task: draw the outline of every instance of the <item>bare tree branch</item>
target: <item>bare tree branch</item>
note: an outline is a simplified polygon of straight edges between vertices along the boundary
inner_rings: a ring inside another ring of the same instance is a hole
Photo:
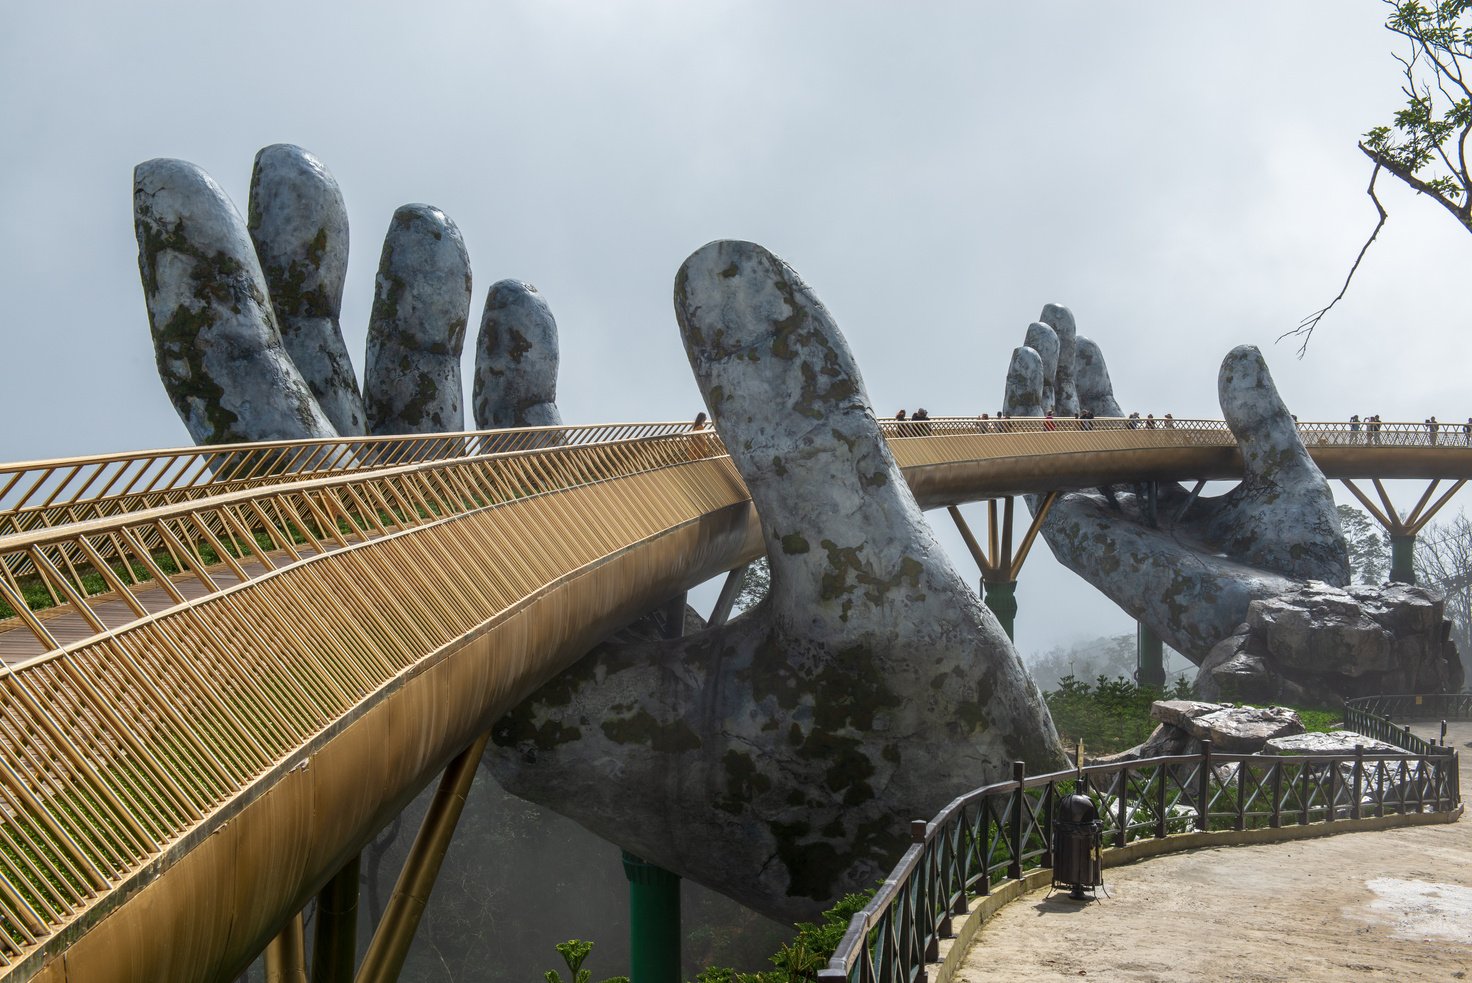
[[[1376,195],[1375,184],[1382,163],[1377,159],[1367,189],[1367,193],[1376,207],[1378,218],[1377,224],[1363,246],[1353,264],[1340,291],[1329,304],[1303,319],[1297,327],[1279,336],[1278,342],[1289,336],[1301,337],[1302,341],[1297,351],[1298,358],[1302,358],[1305,354],[1315,328],[1319,322],[1344,296],[1354,276],[1371,244],[1375,241],[1388,218],[1388,214]]]

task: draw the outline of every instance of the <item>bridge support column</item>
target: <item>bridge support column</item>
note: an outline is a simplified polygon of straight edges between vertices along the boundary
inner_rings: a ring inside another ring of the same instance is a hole
[[[630,983],[681,983],[681,958],[680,876],[624,850],[621,857],[629,883],[630,913]]]
[[[1457,480],[1433,503],[1430,499],[1440,484],[1441,478],[1431,482],[1415,506],[1405,518],[1401,519],[1380,479],[1371,479],[1380,503],[1374,502],[1349,479],[1341,479],[1346,487],[1389,534],[1391,545],[1391,565],[1389,581],[1415,584],[1414,563],[1415,537],[1448,500],[1466,484],[1466,479]]]
[[[1390,537],[1391,545],[1391,563],[1389,575],[1389,581],[1415,585],[1414,558],[1416,534],[1396,534],[1392,533]]]
[[[622,851],[622,863],[629,885],[630,932],[630,983],[681,983],[681,963],[680,877],[627,851]],[[684,614],[687,602],[686,594],[682,593],[666,603],[664,637],[672,639],[684,635]],[[731,590],[732,599],[737,591]]]
[[[747,572],[752,564],[748,563],[730,571],[727,576],[711,614],[707,621],[707,627],[714,627],[725,624],[729,618],[735,602],[743,587]]]
[[[1162,638],[1143,622],[1137,622],[1137,659],[1136,682],[1138,686],[1163,689],[1165,684],[1165,675]]]
[[[304,926],[302,914],[298,912],[286,924],[279,935],[268,944],[265,954],[265,983],[306,983]]]
[[[1009,639],[1014,639],[1015,621],[1018,610],[1016,595],[1017,581],[990,581],[983,579],[982,583],[984,603],[996,616]]]
[[[489,736],[488,731],[453,760],[447,768],[409,852],[391,898],[371,941],[356,979],[357,983],[391,983],[398,978],[462,811]]]
[[[354,856],[328,883],[317,896],[311,983],[352,983],[356,954],[356,934],[359,896],[360,856]]]
[[[1018,548],[1013,552],[1013,535],[1014,498],[1004,498],[999,517],[998,499],[988,500],[988,549],[982,549],[957,506],[948,506],[948,510],[962,538],[982,572],[982,595],[984,603],[998,619],[1009,639],[1015,639],[1015,621],[1018,610],[1016,587],[1021,568],[1057,496],[1058,492],[1048,492],[1040,497],[1035,514]]]

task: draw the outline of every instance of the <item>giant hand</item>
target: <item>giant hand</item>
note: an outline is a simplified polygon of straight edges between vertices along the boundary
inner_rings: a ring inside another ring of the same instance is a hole
[[[495,726],[493,772],[510,791],[563,813],[641,856],[781,919],[808,918],[843,891],[870,886],[888,870],[905,844],[907,819],[931,815],[960,791],[1005,775],[1012,760],[1025,760],[1032,769],[1059,767],[1063,759],[1047,711],[1000,626],[950,564],[914,501],[879,429],[847,343],[813,292],[779,259],[752,243],[721,241],[697,250],[676,275],[675,308],[690,361],[717,428],[753,496],[772,569],[768,599],[734,621],[683,639],[597,651],[538,692]]]
[[[140,265],[160,376],[196,444],[464,430],[460,361],[470,305],[471,275],[464,243],[454,223],[441,210],[419,203],[396,210],[383,246],[369,325],[364,389],[360,395],[341,331],[340,315],[348,252],[347,214],[339,188],[320,161],[299,147],[273,144],[256,155],[246,223],[223,190],[203,170],[185,161],[155,158],[135,169],[134,210]],[[555,390],[557,358],[555,323],[535,287],[507,279],[490,287],[477,346],[475,406],[479,427],[556,424]],[[522,370],[508,377],[508,363]]]
[[[1040,530],[1056,557],[1192,661],[1202,663],[1212,647],[1245,621],[1249,602],[1282,594],[1312,579],[1343,587],[1349,580],[1347,550],[1328,483],[1303,447],[1293,419],[1278,394],[1260,352],[1245,345],[1227,353],[1218,376],[1218,396],[1224,419],[1241,447],[1245,467],[1241,484],[1223,496],[1195,500],[1176,483],[1160,483],[1154,515],[1134,490],[1100,489],[1060,495]],[[1007,378],[1005,409],[1014,416],[1039,416],[1054,409],[1054,377],[1057,403],[1065,407],[1074,388],[1079,408],[1109,418],[1122,417],[1100,348],[1087,338],[1076,337],[1073,316],[1066,308],[1050,305],[1028,331],[1026,344],[1014,351]]]

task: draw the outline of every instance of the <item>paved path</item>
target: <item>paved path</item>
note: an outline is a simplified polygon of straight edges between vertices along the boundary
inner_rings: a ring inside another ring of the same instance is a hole
[[[955,980],[963,983],[1090,979],[1112,981],[1239,981],[1245,983],[1383,980],[1408,981],[1472,980],[1472,815],[1452,824],[1339,835],[1312,840],[1244,847],[1208,848],[1104,871],[1109,898],[1081,905],[1035,891],[1006,906],[979,934]],[[1472,723],[1452,724],[1448,741],[1460,749],[1463,798],[1472,787]]]

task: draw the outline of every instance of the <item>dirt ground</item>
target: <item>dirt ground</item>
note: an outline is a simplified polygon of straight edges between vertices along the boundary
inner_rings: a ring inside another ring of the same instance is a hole
[[[1255,846],[1202,849],[1105,870],[1106,898],[1080,904],[1040,890],[1012,902],[981,930],[956,978],[961,983],[1090,979],[1110,981],[1222,981],[1246,983],[1375,980],[1417,981],[1472,980],[1472,816],[1464,816],[1458,823],[1331,836],[1313,840]],[[1451,724],[1448,741],[1460,749],[1463,798],[1472,787],[1472,723]]]

